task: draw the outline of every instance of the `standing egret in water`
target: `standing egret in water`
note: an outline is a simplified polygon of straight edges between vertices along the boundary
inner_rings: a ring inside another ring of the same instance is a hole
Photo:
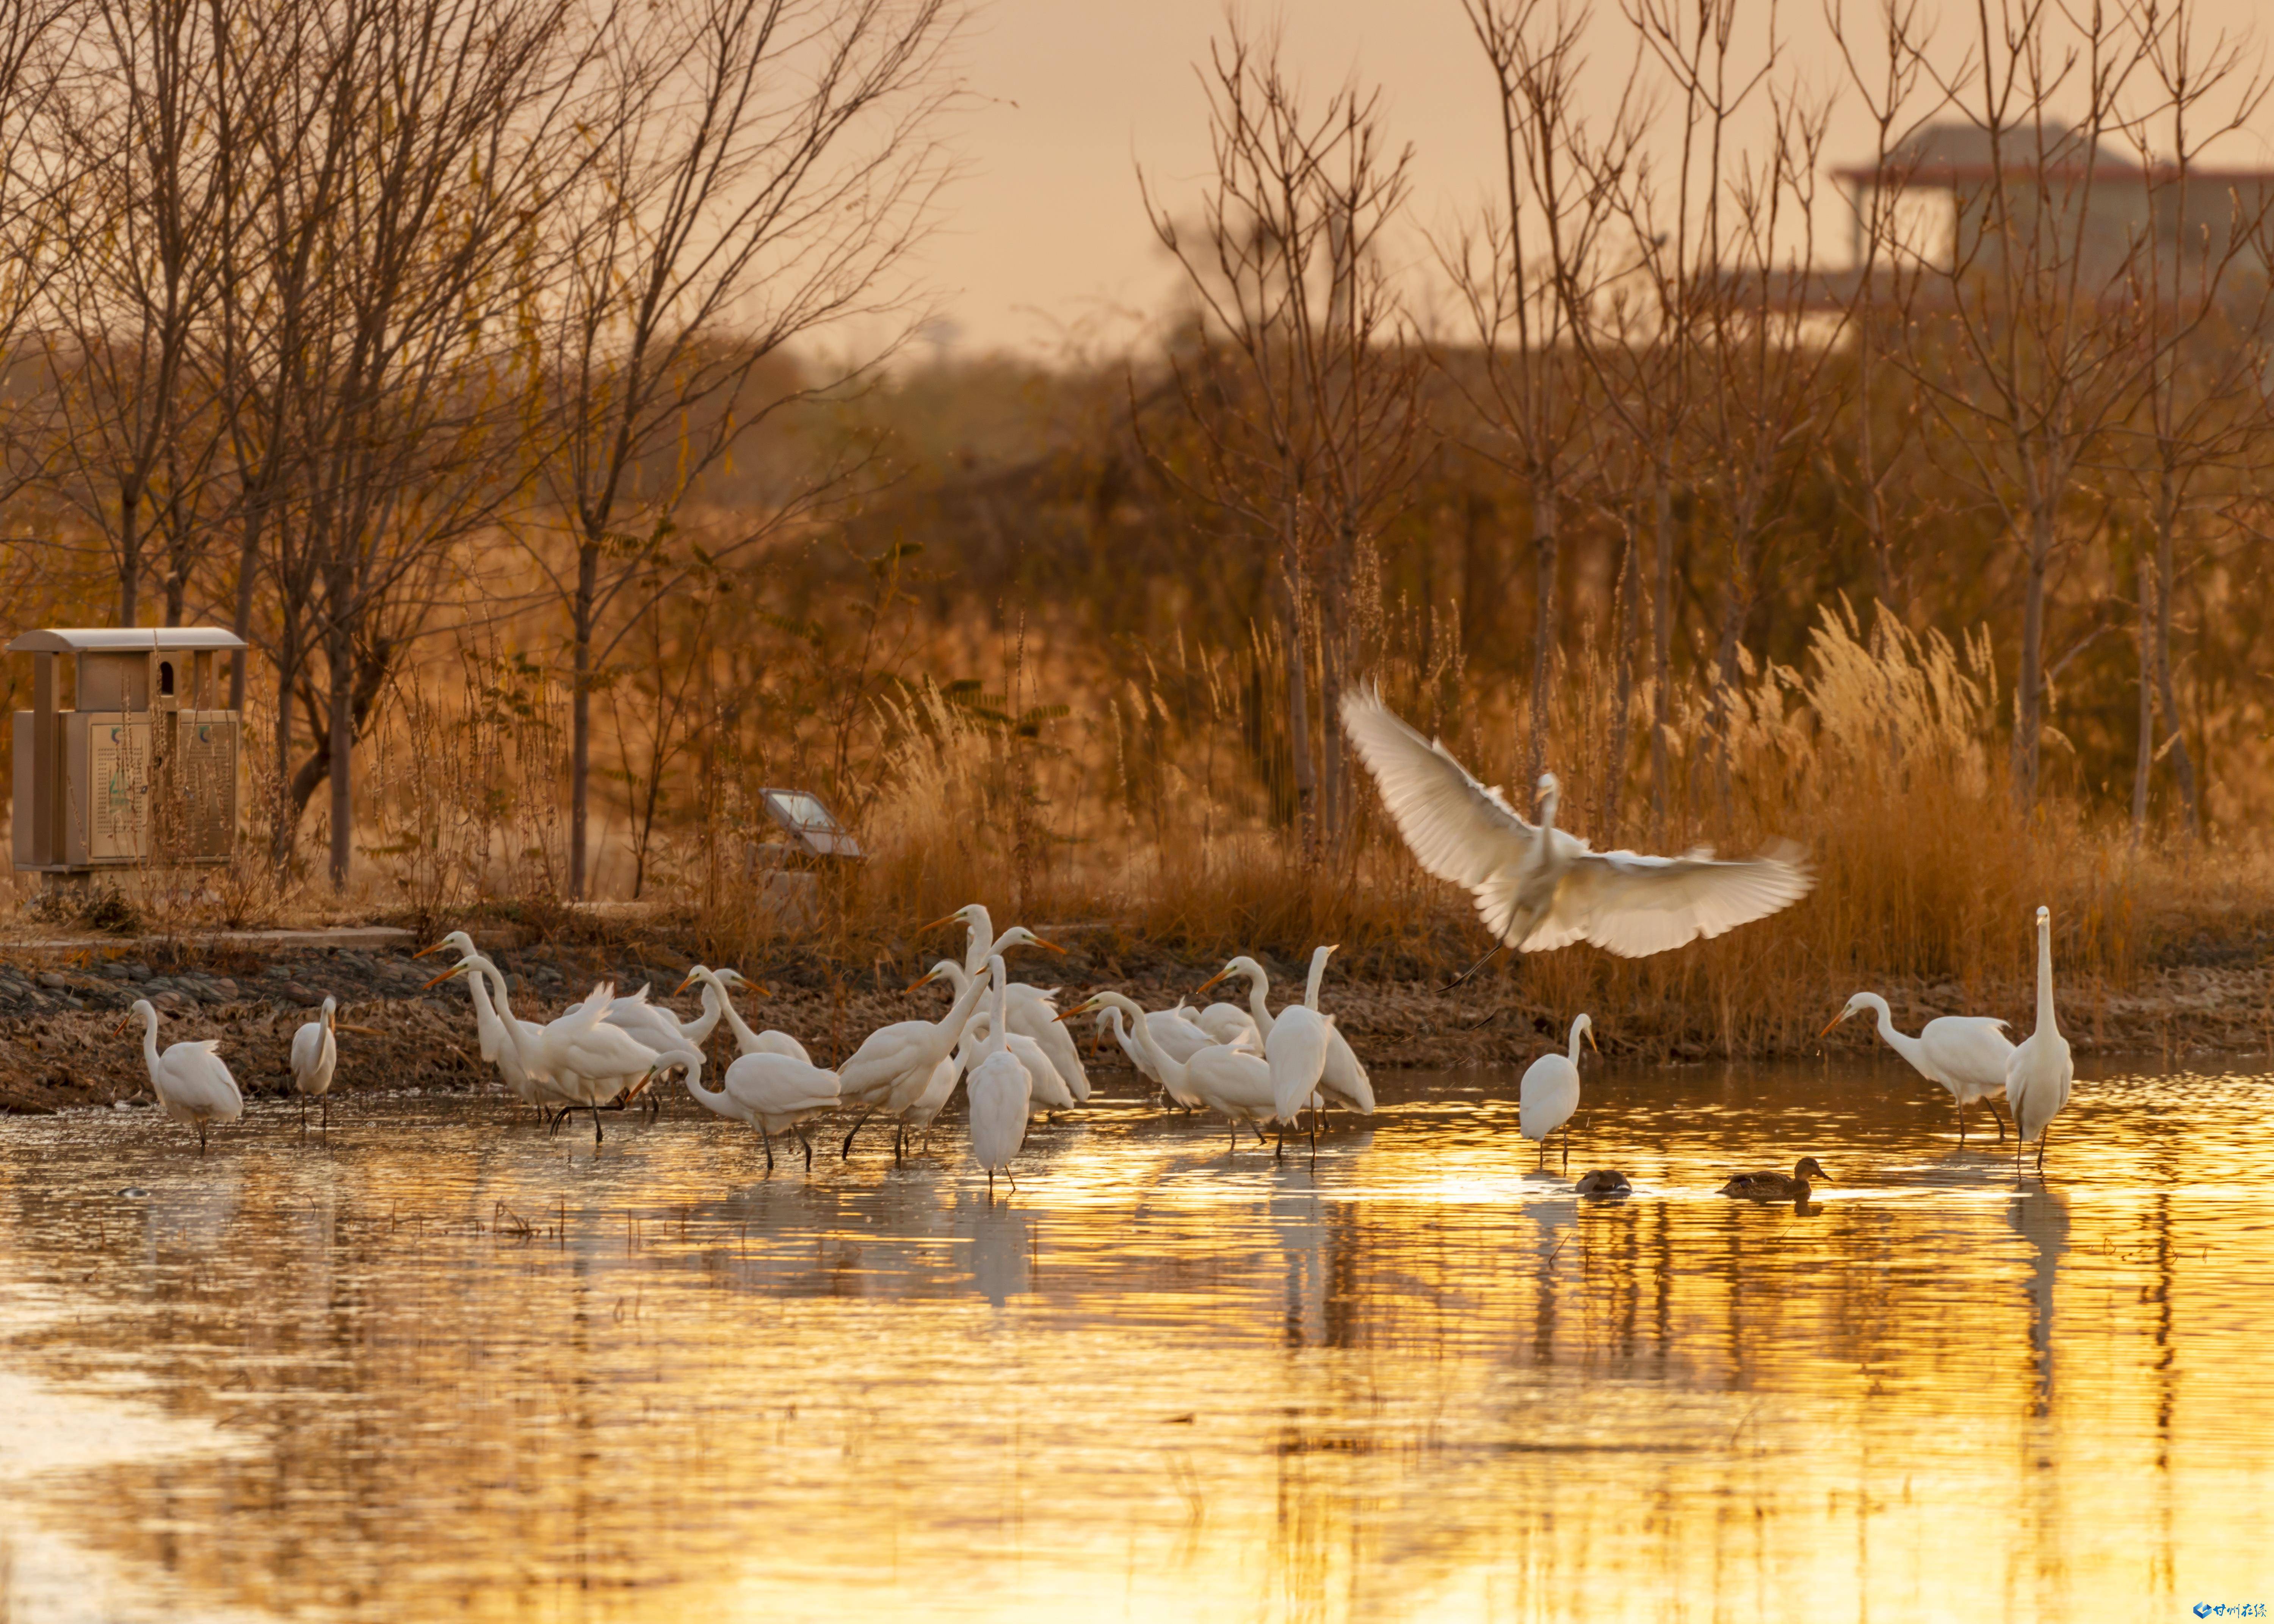
[[[2037,1023],[2035,1031],[2014,1049],[2007,1065],[2006,1091],[2015,1124],[2017,1169],[2023,1145],[2033,1139],[2037,1143],[2037,1169],[2042,1173],[2046,1136],[2052,1121],[2068,1103],[2074,1072],[2070,1046],[2058,1030],[2054,1000],[2050,908],[2041,906],[2037,912]]]
[[[691,1069],[684,1076],[688,1092],[700,1103],[720,1116],[746,1122],[761,1133],[769,1175],[774,1168],[771,1133],[787,1130],[794,1132],[803,1148],[807,1170],[811,1170],[812,1147],[802,1125],[809,1118],[835,1109],[839,1103],[838,1075],[791,1056],[764,1051],[739,1056],[727,1068],[716,1092],[704,1087],[698,1071]]]
[[[1329,1023],[1327,1051],[1320,1079],[1320,1092],[1361,1114],[1371,1115],[1376,1107],[1368,1073],[1337,1026]],[[1278,1020],[1268,1009],[1269,975],[1256,960],[1245,955],[1235,957],[1198,990],[1203,992],[1237,974],[1247,980],[1250,1012],[1247,1026],[1258,1034],[1258,1052],[1268,1052],[1268,1041]],[[1315,1008],[1326,957],[1336,950],[1331,945],[1314,950],[1304,1007]],[[1210,1005],[1210,1010],[1232,1010],[1229,1004]]]
[[[1569,1147],[1568,1126],[1580,1099],[1579,1051],[1582,1036],[1593,1047],[1591,1016],[1584,1012],[1576,1018],[1570,1029],[1569,1055],[1551,1052],[1535,1060],[1522,1076],[1519,1091],[1520,1132],[1524,1137],[1539,1141],[1540,1148],[1538,1168],[1544,1169],[1547,1139],[1559,1129],[1566,1130],[1562,1158],[1568,1168]]]
[[[1426,739],[1387,710],[1377,690],[1352,689],[1340,701],[1344,727],[1371,771],[1404,839],[1425,871],[1469,890],[1487,930],[1502,944],[1524,951],[1544,951],[1584,940],[1624,958],[1664,952],[1771,914],[1807,894],[1813,878],[1795,847],[1733,862],[1699,854],[1672,858],[1623,851],[1600,852],[1554,825],[1561,788],[1552,773],[1540,778],[1540,823],[1534,825],[1512,810],[1500,791],[1480,783],[1441,745]]]
[[[1031,1080],[1028,1066],[1011,1051],[1005,984],[1007,977],[1001,957],[995,956],[979,985],[993,981],[993,996],[987,1037],[972,1057],[967,1086],[969,1101],[969,1143],[974,1160],[987,1172],[990,1200],[995,1176],[999,1170],[1008,1176],[1011,1162],[1023,1143],[1028,1117]]]
[[[328,1129],[328,1093],[336,1066],[337,1049],[335,1031],[336,998],[328,994],[322,1001],[318,1018],[297,1027],[290,1048],[290,1066],[293,1086],[300,1099],[300,1124],[305,1130],[305,1100],[312,1094],[322,1101],[321,1127]]]
[[[206,1150],[208,1127],[212,1123],[237,1121],[243,1114],[242,1093],[219,1052],[218,1040],[186,1041],[172,1044],[161,1055],[157,1041],[159,1018],[155,1007],[147,998],[136,1000],[115,1030],[121,1032],[138,1016],[145,1022],[144,1056],[150,1079],[161,1108],[170,1119],[195,1127],[202,1155]]]
[[[1011,1033],[1028,1036],[1042,1046],[1076,1102],[1087,1102],[1092,1091],[1073,1035],[1058,1022],[1054,988],[1047,989],[1013,981],[1004,989]],[[992,959],[1020,945],[1037,946],[1063,956],[1065,950],[1019,925],[994,936],[990,913],[983,905],[972,904],[922,928],[926,931],[959,921],[967,924],[968,935],[963,970],[974,977],[984,974]]]
[[[2007,1022],[1995,1018],[1947,1016],[1928,1021],[1916,1039],[1895,1029],[1886,1001],[1875,992],[1858,992],[1818,1035],[1822,1036],[1862,1009],[1876,1012],[1878,1034],[1924,1076],[1946,1088],[1956,1102],[1960,1144],[1965,1143],[1965,1108],[1977,1100],[1987,1100],[2001,1141],[2006,1131],[1994,1101],[2005,1091],[2007,1064],[2015,1048],[2003,1034]]]
[[[1245,1122],[1255,1126],[1259,1142],[1265,1140],[1260,1125],[1273,1119],[1276,1110],[1270,1067],[1262,1056],[1228,1046],[1213,1045],[1198,1049],[1186,1063],[1176,1060],[1156,1041],[1137,1003],[1116,992],[1099,992],[1061,1017],[1062,1020],[1104,1008],[1117,1008],[1131,1021],[1137,1041],[1165,1086],[1178,1099],[1190,1097],[1207,1109],[1224,1116],[1231,1125],[1231,1149],[1237,1150],[1239,1124]]]
[[[566,1108],[547,1080],[531,1070],[526,1058],[544,1027],[538,1024],[521,1020],[513,1013],[501,971],[486,957],[470,951],[457,964],[426,982],[429,989],[463,974],[467,977],[475,1011],[481,1056],[493,1063],[508,1094],[517,1101],[535,1107],[548,1122],[556,1108]]]
[[[838,1070],[842,1103],[862,1112],[843,1140],[840,1159],[846,1159],[861,1127],[898,1094],[904,1111],[923,1096],[940,1064],[950,1057],[975,1010],[987,982],[981,977],[962,987],[947,1013],[938,1021],[907,1020],[890,1024],[870,1034]],[[910,987],[914,991],[937,978],[929,974]]]
[[[607,1018],[614,1001],[614,985],[601,982],[575,1011],[547,1024],[523,1056],[529,1069],[548,1079],[553,1093],[568,1106],[589,1109],[592,1116],[596,1146],[604,1139],[598,1111],[681,1055],[661,1056]],[[699,1076],[699,1055],[689,1072]]]
[[[1275,1114],[1282,1124],[1281,1142],[1284,1148],[1284,1124],[1294,1122],[1303,1107],[1314,1101],[1325,1070],[1333,1030],[1332,1017],[1321,1014],[1317,1008],[1318,996],[1332,944],[1314,950],[1303,1003],[1281,1010],[1265,1042],[1264,1054],[1272,1080]],[[1315,1154],[1316,1116],[1313,1116],[1312,1139]]]
[[[690,983],[702,982],[705,1015],[697,1022],[684,1024],[683,1031],[699,1046],[708,1035],[713,1023],[722,1017],[732,1029],[742,1056],[769,1052],[810,1063],[810,1056],[798,1039],[779,1029],[755,1030],[748,1025],[733,1002],[729,989],[749,989],[752,984],[731,967],[715,971],[699,964],[690,969],[677,990],[682,993]],[[762,986],[757,989],[762,997],[767,994]]]

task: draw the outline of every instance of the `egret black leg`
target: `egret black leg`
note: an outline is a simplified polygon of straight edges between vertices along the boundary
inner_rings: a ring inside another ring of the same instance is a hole
[[[771,1147],[770,1133],[761,1125],[759,1129],[766,1159],[766,1169],[769,1176],[774,1169],[774,1158]]]
[[[199,1125],[199,1134],[201,1157],[206,1152],[207,1147],[207,1125],[201,1121]]]
[[[591,1109],[595,1132],[595,1140],[596,1146],[603,1141],[603,1132],[597,1106]]]
[[[849,1153],[858,1133],[872,1114],[865,1111],[855,1123],[844,1139],[840,1153],[840,1160],[849,1160]]]
[[[810,1141],[802,1125],[794,1126],[794,1131],[803,1148],[806,1170],[810,1173],[812,1167],[813,1148]]]
[[[328,1094],[322,1097],[320,1116],[320,1130],[328,1132]]]

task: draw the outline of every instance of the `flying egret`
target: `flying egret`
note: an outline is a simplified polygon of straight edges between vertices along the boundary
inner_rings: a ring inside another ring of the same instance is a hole
[[[1023,1143],[1029,1114],[1030,1071],[1012,1051],[1005,974],[1000,956],[995,957],[984,977],[993,982],[994,993],[989,1037],[974,1056],[967,1086],[969,1098],[969,1140],[973,1159],[987,1172],[990,1201],[994,1177],[998,1170],[1009,1177],[1010,1163]],[[1016,1192],[1015,1177],[1011,1177],[1012,1190]]]
[[[947,1013],[937,1021],[909,1020],[892,1023],[871,1033],[839,1069],[840,1097],[844,1105],[862,1112],[843,1141],[840,1159],[847,1159],[860,1129],[898,1090],[905,1094],[904,1109],[923,1096],[938,1064],[949,1057],[975,1008],[985,983],[983,977],[962,987]],[[935,977],[929,974],[912,985],[910,991],[930,983]],[[896,1137],[896,1154],[901,1141]]]
[[[838,1074],[789,1056],[763,1051],[739,1056],[726,1070],[718,1091],[704,1088],[697,1071],[688,1071],[685,1080],[689,1093],[698,1102],[722,1117],[746,1122],[761,1133],[769,1175],[775,1167],[770,1136],[775,1132],[793,1131],[803,1148],[807,1170],[811,1171],[812,1147],[802,1124],[810,1118],[835,1109],[839,1103]]]
[[[336,1067],[337,1049],[335,1031],[336,998],[328,994],[322,1001],[317,1019],[297,1028],[290,1049],[290,1069],[293,1085],[300,1099],[300,1121],[305,1131],[305,1099],[312,1094],[322,1101],[322,1117],[320,1126],[328,1130],[328,1094]]]
[[[731,998],[730,989],[749,989],[753,985],[733,968],[714,970],[698,964],[689,971],[678,991],[683,992],[689,982],[702,982],[707,1020],[719,1018],[712,1014],[715,996],[717,1011],[734,1032],[740,1054],[774,1053],[809,1063],[811,1058],[803,1045],[791,1034],[777,1029],[752,1030]],[[767,996],[764,987],[756,989],[761,996]],[[690,1023],[688,1029],[692,1034],[696,1023]]]
[[[1568,1125],[1578,1105],[1580,1095],[1579,1051],[1582,1038],[1594,1047],[1590,1014],[1583,1013],[1576,1018],[1570,1031],[1569,1055],[1552,1051],[1534,1060],[1523,1075],[1519,1088],[1519,1119],[1522,1136],[1540,1142],[1539,1169],[1545,1169],[1546,1140],[1559,1129],[1566,1130],[1562,1159],[1568,1168],[1569,1145]]]
[[[1043,989],[1013,981],[1005,989],[1010,1031],[1028,1036],[1043,1047],[1076,1101],[1087,1103],[1092,1091],[1073,1035],[1058,1019],[1054,989]],[[923,928],[926,931],[961,921],[968,928],[963,969],[975,977],[984,971],[991,959],[1020,945],[1034,945],[1063,956],[1065,950],[1019,925],[993,936],[990,914],[983,906],[973,903]]]
[[[1259,1143],[1266,1142],[1261,1124],[1274,1118],[1276,1106],[1270,1068],[1262,1056],[1219,1044],[1198,1049],[1187,1063],[1176,1061],[1155,1041],[1137,1003],[1118,993],[1100,991],[1060,1018],[1064,1019],[1106,1007],[1118,1008],[1131,1022],[1138,1041],[1166,1086],[1180,1096],[1188,1094],[1207,1109],[1224,1116],[1231,1126],[1231,1150],[1237,1151],[1239,1124],[1244,1121],[1255,1127]]]
[[[2006,1092],[2015,1125],[2017,1169],[2023,1145],[2034,1139],[2038,1145],[2037,1169],[2042,1174],[2046,1136],[2052,1121],[2067,1104],[2074,1073],[2070,1047],[2059,1031],[2055,1011],[2050,907],[2041,906],[2037,912],[2037,1022],[2035,1031],[2014,1049],[2006,1067]]]
[[[1642,957],[1668,951],[1771,914],[1807,894],[1813,879],[1797,848],[1785,847],[1750,860],[1723,861],[1701,853],[1672,858],[1623,851],[1600,852],[1554,825],[1561,790],[1552,773],[1539,779],[1541,823],[1531,824],[1510,808],[1499,790],[1480,784],[1442,745],[1427,740],[1386,709],[1378,690],[1352,689],[1340,701],[1344,726],[1374,776],[1399,831],[1424,870],[1469,890],[1487,930],[1502,944],[1522,951],[1543,951],[1585,940],[1622,957]]]
[[[1805,1201],[1811,1192],[1811,1177],[1828,1181],[1828,1176],[1813,1156],[1801,1157],[1790,1177],[1768,1170],[1734,1175],[1720,1189],[1719,1193],[1734,1198],[1759,1201]]]
[[[1264,1052],[1272,1083],[1276,1114],[1281,1123],[1283,1145],[1285,1124],[1294,1121],[1305,1104],[1316,1095],[1325,1067],[1333,1019],[1318,1011],[1317,1000],[1328,959],[1335,949],[1330,944],[1314,951],[1303,1003],[1281,1011],[1265,1042]],[[1316,1117],[1313,1116],[1312,1140],[1315,1154]]]
[[[145,1022],[144,1056],[150,1079],[161,1108],[169,1117],[196,1128],[202,1154],[206,1152],[208,1126],[215,1122],[236,1122],[243,1114],[243,1098],[237,1084],[220,1056],[218,1040],[186,1041],[173,1043],[161,1055],[157,1041],[159,1015],[154,1004],[147,998],[136,1000],[114,1031],[123,1032],[137,1015]]]
[[[1928,1021],[1916,1039],[1895,1029],[1886,1001],[1875,992],[1857,992],[1818,1036],[1822,1036],[1861,1009],[1874,1011],[1879,1035],[1924,1076],[1946,1088],[1955,1101],[1961,1145],[1965,1144],[1965,1108],[1978,1099],[1987,1101],[2001,1141],[2006,1131],[1994,1102],[2006,1088],[2006,1066],[2015,1048],[2003,1034],[2007,1022],[1996,1018],[1947,1016]]]

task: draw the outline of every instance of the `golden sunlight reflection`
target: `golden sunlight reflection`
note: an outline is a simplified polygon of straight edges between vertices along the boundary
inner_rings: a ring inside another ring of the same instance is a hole
[[[2130,1620],[2264,1598],[2274,1409],[2256,1352],[2274,1257],[2274,1166],[2255,1136],[2268,1079],[2236,1075],[2107,1076],[2082,1080],[2037,1181],[1991,1138],[1958,1148],[1942,1095],[1886,1067],[1591,1073],[1570,1169],[1623,1168],[1632,1199],[1583,1199],[1517,1136],[1507,1076],[1382,1078],[1383,1110],[1284,1155],[1124,1099],[1035,1134],[1013,1199],[989,1203],[953,1127],[900,1168],[878,1153],[764,1173],[755,1139],[706,1117],[624,1118],[599,1152],[482,1101],[350,1101],[327,1140],[265,1104],[204,1157],[151,1116],[13,1121],[0,1199],[9,1372],[0,1382],[0,1582],[6,1618],[847,1618]],[[1713,1193],[1728,1174],[1807,1154],[1831,1172],[1804,1207],[1736,1204]]]

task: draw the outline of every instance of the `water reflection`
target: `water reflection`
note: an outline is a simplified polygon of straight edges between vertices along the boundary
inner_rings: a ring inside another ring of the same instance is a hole
[[[2044,1182],[1954,1138],[1934,1098],[1893,1071],[1796,1069],[1592,1078],[1585,1165],[1626,1168],[1637,1193],[1597,1200],[1532,1172],[1505,1078],[1382,1078],[1381,1115],[1301,1155],[1225,1154],[1215,1129],[1115,1101],[1036,1135],[1015,1199],[990,1202],[945,1125],[931,1155],[764,1169],[747,1135],[681,1112],[591,1145],[550,1140],[489,1106],[396,1101],[310,1142],[264,1109],[200,1160],[162,1124],[107,1116],[11,1123],[0,1177],[0,1289],[10,1353],[0,1390],[0,1598],[8,1618],[963,1616],[1371,1619],[1647,1617],[2115,1619],[2257,1595],[2269,1515],[2261,1463],[2274,1410],[2250,1359],[2274,1252],[2274,1170],[2255,1141],[2266,1083],[2257,1077],[2101,1078],[2082,1086]],[[1717,1184],[1791,1146],[1821,1151],[1840,1178],[1797,1207],[1726,1200]]]

